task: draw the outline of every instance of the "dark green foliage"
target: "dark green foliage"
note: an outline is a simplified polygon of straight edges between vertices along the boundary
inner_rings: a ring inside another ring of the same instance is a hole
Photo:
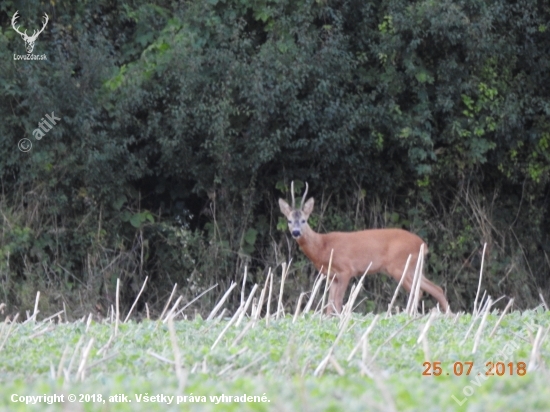
[[[286,238],[275,199],[288,195],[289,180],[308,181],[317,206],[311,223],[321,231],[393,226],[408,228],[425,238],[430,246],[430,277],[445,286],[453,309],[472,308],[484,241],[489,249],[484,287],[491,296],[516,295],[518,306],[529,307],[539,302],[538,289],[548,290],[550,243],[548,205],[550,165],[550,8],[545,2],[492,0],[480,1],[250,1],[215,1],[181,3],[57,2],[8,2],[0,8],[0,96],[0,161],[2,229],[0,236],[0,300],[27,309],[37,289],[76,306],[107,308],[112,304],[117,276],[123,283],[123,301],[129,306],[147,274],[152,278],[144,299],[161,308],[175,281],[184,289],[189,300],[206,286],[216,282],[223,288],[241,277],[246,264],[253,282],[263,281],[266,269],[294,257],[290,301],[311,284],[305,259]],[[38,22],[43,11],[52,16],[47,30],[38,37],[35,53],[46,53],[47,61],[14,61],[12,55],[24,53],[23,42],[9,25],[14,11],[19,9],[24,29]],[[367,297],[383,307],[395,285],[378,279],[369,280]],[[62,120],[39,141],[31,135],[41,118],[53,111]],[[32,151],[23,154],[15,147],[23,136],[33,141]]]

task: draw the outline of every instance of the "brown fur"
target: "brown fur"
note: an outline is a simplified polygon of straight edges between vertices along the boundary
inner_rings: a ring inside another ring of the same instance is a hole
[[[306,221],[313,209],[314,199],[310,198],[301,209],[293,209],[283,200],[279,198],[279,204],[282,212],[289,220],[289,230],[300,234],[296,239],[303,252],[312,262],[316,268],[326,274],[329,264],[331,250],[333,250],[333,256],[329,278],[332,282],[329,292],[329,305],[326,313],[331,313],[334,309],[337,313],[341,311],[344,295],[351,278],[362,275],[372,261],[368,274],[380,272],[384,273],[399,281],[403,273],[408,256],[412,255],[403,285],[406,290],[410,292],[420,247],[423,243],[426,254],[428,250],[427,246],[421,238],[410,232],[400,229],[374,229],[352,232],[333,232],[325,234],[319,234],[312,230]],[[448,303],[441,288],[422,276],[421,280],[420,289],[432,295],[439,303],[443,311],[448,311]]]

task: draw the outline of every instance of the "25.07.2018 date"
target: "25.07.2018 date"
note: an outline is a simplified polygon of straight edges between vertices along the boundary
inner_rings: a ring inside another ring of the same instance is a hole
[[[524,376],[526,373],[526,366],[525,362],[510,362],[506,364],[503,362],[497,362],[495,363],[490,361],[485,364],[486,368],[485,375],[490,376],[503,376],[508,372],[509,375],[513,375]],[[427,376],[439,376],[443,374],[440,361],[431,362],[427,361],[422,364],[425,368],[422,375]],[[453,372],[455,376],[460,376],[464,373],[469,376],[475,362],[469,361],[462,362],[458,361],[453,363]],[[448,371],[446,375],[450,374]]]

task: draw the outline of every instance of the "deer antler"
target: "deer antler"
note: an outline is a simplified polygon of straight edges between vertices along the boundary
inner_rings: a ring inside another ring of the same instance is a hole
[[[294,187],[294,183],[292,180],[291,185],[291,191],[292,205],[292,209],[295,209],[295,204]],[[300,209],[302,209],[304,204],[305,200],[308,190],[308,184],[309,183],[305,182],[306,187],[304,192],[300,206]]]
[[[308,184],[309,183],[305,182],[306,186],[302,199],[301,204],[301,209],[303,209],[304,204],[308,190]]]

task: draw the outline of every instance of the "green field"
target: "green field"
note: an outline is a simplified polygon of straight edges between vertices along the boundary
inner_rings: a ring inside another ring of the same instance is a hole
[[[422,411],[519,411],[550,410],[549,372],[546,364],[550,350],[548,335],[550,314],[541,308],[532,311],[514,312],[505,315],[493,336],[489,336],[500,316],[496,311],[488,315],[480,332],[481,316],[474,320],[470,314],[434,315],[422,343],[417,342],[430,316],[410,317],[402,313],[388,318],[382,313],[364,341],[360,339],[376,316],[353,314],[346,322],[310,314],[298,317],[294,323],[292,316],[266,321],[243,318],[239,325],[233,324],[221,335],[228,325],[228,319],[207,321],[200,318],[173,321],[172,340],[169,324],[158,321],[120,323],[115,337],[116,322],[50,322],[0,323],[0,406],[2,410],[102,410],[224,410],[337,411],[341,410]],[[423,366],[425,361],[439,361],[440,376],[422,374],[439,370]],[[494,376],[486,376],[488,362],[503,364],[493,369]],[[63,402],[51,403],[53,393]],[[76,402],[70,403],[68,395],[76,395]],[[474,362],[467,377],[467,362]],[[348,362],[349,354],[357,346],[357,350]],[[522,365],[524,361],[527,369],[523,377]],[[477,350],[472,353],[477,338]],[[37,404],[25,405],[26,400]]]

